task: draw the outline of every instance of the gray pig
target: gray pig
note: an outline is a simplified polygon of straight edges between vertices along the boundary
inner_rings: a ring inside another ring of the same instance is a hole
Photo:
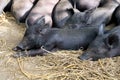
[[[113,17],[112,18],[116,25],[120,25],[120,4],[116,9],[113,14]]]
[[[120,26],[118,26],[114,28],[110,31],[102,35],[98,35],[94,41],[89,45],[88,49],[84,52],[83,53],[83,54],[78,57],[82,60],[91,60],[95,61],[102,58],[111,57],[120,56]]]
[[[64,7],[62,7],[62,8],[58,6],[59,7],[57,8],[63,9],[61,12],[65,12],[63,13],[68,15],[66,16],[67,15],[63,15],[59,12],[59,9],[58,10],[58,11],[54,12],[54,11],[53,9],[54,14],[53,15],[55,14],[55,16],[53,16],[53,21],[55,25],[59,27],[63,27],[64,24],[64,27],[67,25],[71,27],[72,26],[73,28],[73,25],[78,28],[84,27],[95,26],[103,24],[106,25],[110,22],[114,11],[119,4],[117,1],[113,0],[109,0],[101,2],[101,7],[95,8],[90,9],[83,12],[79,11],[74,11],[78,9],[74,8],[72,8],[68,6],[69,7],[68,9],[66,8],[64,9]],[[60,17],[62,16],[63,18]],[[68,10],[66,11],[66,9]],[[70,2],[69,3],[70,5]]]
[[[99,25],[104,24],[105,26],[111,21],[113,13],[114,12],[116,8],[119,4],[117,1],[113,0],[109,0],[108,2],[104,3],[105,4],[101,7],[97,8],[93,8],[89,10],[87,10],[83,12],[74,12],[74,14],[67,20],[65,25],[68,25],[68,28],[70,25],[70,27],[74,25],[75,29],[77,26],[77,28],[86,27],[93,26],[97,25],[95,26]]]
[[[97,26],[93,27],[87,27],[80,29],[71,29],[65,28],[67,29],[50,28],[45,28],[45,26],[46,26],[44,17],[42,17],[42,19],[41,17],[39,21],[38,19],[38,23],[36,23],[32,26],[27,28],[27,29],[23,38],[23,40],[12,50],[18,51],[22,51],[15,54],[14,53],[14,57],[26,56],[28,55],[29,56],[42,55],[46,52],[45,51],[41,49],[39,49],[43,46],[45,50],[51,51],[57,48],[57,49],[68,50],[76,50],[81,48],[82,46],[85,50],[89,44],[90,43],[93,41],[98,34],[98,31],[100,35],[103,29],[103,26],[99,27],[100,26],[96,27]],[[26,50],[28,50],[27,55],[26,55],[25,49]],[[38,25],[39,23],[39,27]]]

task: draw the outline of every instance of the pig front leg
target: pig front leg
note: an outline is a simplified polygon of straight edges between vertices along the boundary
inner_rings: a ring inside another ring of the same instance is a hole
[[[47,42],[43,47],[42,45],[41,49],[38,49],[26,51],[22,51],[12,55],[12,57],[17,58],[21,57],[34,56],[40,55],[41,56],[46,55],[48,52],[53,50],[54,46],[54,45],[53,41],[51,41]]]
[[[41,49],[37,49],[35,50],[24,51],[18,52],[17,53],[12,55],[12,57],[17,58],[21,57],[34,56],[38,55],[42,56],[46,54],[47,52],[45,50]]]

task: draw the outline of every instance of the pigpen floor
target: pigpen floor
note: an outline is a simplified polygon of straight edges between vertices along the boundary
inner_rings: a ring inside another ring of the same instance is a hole
[[[20,58],[16,59],[9,56],[15,53],[16,52],[12,51],[12,48],[16,46],[22,38],[23,35],[25,30],[25,24],[18,24],[9,12],[0,16],[0,80],[120,80],[120,57],[113,58],[109,58],[103,59],[96,61],[82,61],[77,58],[81,53],[81,51],[80,50],[76,51],[60,51],[44,56],[28,57],[24,58]]]

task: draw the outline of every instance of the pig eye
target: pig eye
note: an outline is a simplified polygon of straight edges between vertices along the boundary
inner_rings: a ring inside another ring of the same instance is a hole
[[[80,50],[84,50],[84,48],[82,47],[80,47]]]
[[[36,33],[40,34],[39,33],[43,30],[41,29],[35,29]]]

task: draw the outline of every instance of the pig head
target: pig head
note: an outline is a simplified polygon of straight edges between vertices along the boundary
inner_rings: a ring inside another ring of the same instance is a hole
[[[105,34],[101,35],[100,35],[89,45],[88,49],[84,52],[83,53],[81,56],[78,57],[82,60],[89,60],[89,59],[94,61],[102,58],[111,57],[120,56],[120,26],[118,26],[116,27],[112,30]]]

